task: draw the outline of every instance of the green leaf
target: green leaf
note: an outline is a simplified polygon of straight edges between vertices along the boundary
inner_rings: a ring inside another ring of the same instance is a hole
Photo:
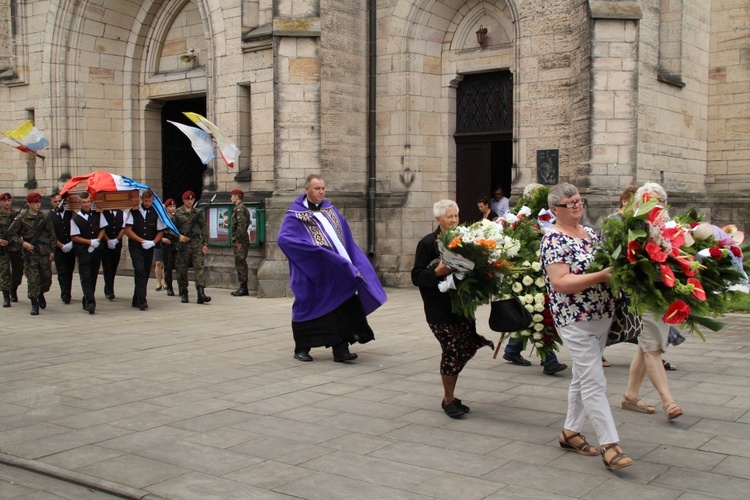
[[[713,318],[691,314],[689,318],[692,321],[711,330],[715,332],[720,331],[727,324]],[[705,341],[705,339],[701,334],[701,338]]]
[[[618,245],[615,249],[612,254],[612,258],[613,260],[617,260],[619,257],[622,251],[622,245]]]
[[[628,241],[632,241],[636,239],[645,237],[648,235],[646,231],[642,229],[630,229],[628,232]]]

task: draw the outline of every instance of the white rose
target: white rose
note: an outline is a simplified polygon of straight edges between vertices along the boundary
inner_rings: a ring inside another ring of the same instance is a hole
[[[519,336],[518,332],[513,332],[510,334],[510,338],[513,339],[518,339],[519,337]]]
[[[522,264],[523,267],[528,267],[533,265],[528,261],[524,261]]]
[[[523,297],[525,298],[525,303],[529,304],[533,304],[534,302],[533,296],[531,294],[527,294]]]
[[[535,324],[534,325],[534,330],[538,332],[542,331],[545,327],[542,323],[537,323]]]
[[[540,349],[544,347],[544,344],[540,342],[535,342],[534,344],[536,348]]]
[[[532,318],[535,323],[539,323],[543,321],[543,315],[539,314],[534,314]]]
[[[541,287],[545,286],[544,278],[540,277],[536,279],[535,284],[539,287]]]
[[[536,272],[540,271],[541,269],[541,265],[539,262],[535,262],[531,264],[531,268]]]
[[[538,258],[541,254],[541,253],[540,249],[536,251],[536,255]]]
[[[527,304],[524,306],[529,313],[533,313],[534,311],[534,306],[531,305],[531,304]]]
[[[544,336],[540,333],[534,333],[533,335],[533,339],[536,340],[541,340],[543,337]]]
[[[529,330],[525,330],[521,332],[522,337],[523,336],[527,336],[525,337],[531,336],[531,333],[533,333]]]
[[[545,302],[545,295],[541,293],[537,293],[534,297],[534,299],[535,303],[540,304],[544,304]]]
[[[512,288],[513,292],[518,293],[523,289],[523,287],[519,282],[515,282],[512,286]]]
[[[531,277],[527,275],[523,277],[522,282],[524,286],[531,286],[534,282],[533,278],[531,278]]]
[[[519,215],[523,215],[523,216],[527,217],[531,215],[531,209],[527,206],[523,206],[519,211]]]
[[[534,310],[536,312],[543,312],[545,309],[545,305],[543,304],[537,303],[536,305],[535,303]]]

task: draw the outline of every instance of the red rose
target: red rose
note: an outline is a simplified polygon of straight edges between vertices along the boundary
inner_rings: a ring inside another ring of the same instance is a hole
[[[668,255],[664,252],[660,246],[652,242],[648,242],[645,249],[651,259],[656,262],[663,262],[667,260]]]
[[[723,254],[722,250],[717,247],[710,247],[709,250],[710,256],[715,259],[721,259]]]
[[[698,279],[694,278],[688,278],[687,281],[688,285],[692,284],[694,287],[692,293],[695,298],[700,301],[706,301],[706,294],[702,284]]]
[[[690,306],[682,300],[675,300],[669,307],[666,313],[662,317],[663,321],[668,324],[678,324],[683,322],[689,317],[691,310]]]
[[[538,218],[538,220],[543,221],[547,221],[551,220],[551,215],[548,213],[541,215]]]
[[[661,273],[662,283],[666,286],[672,288],[674,287],[676,279],[674,273],[670,267],[670,266],[663,264],[659,266]]]
[[[743,254],[740,248],[736,246],[731,246],[730,249],[731,253],[736,257],[741,257],[744,255]]]

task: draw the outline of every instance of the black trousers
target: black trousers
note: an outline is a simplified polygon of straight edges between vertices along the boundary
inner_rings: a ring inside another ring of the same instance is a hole
[[[110,249],[106,246],[106,242],[102,241],[102,243],[105,247],[102,251],[101,261],[102,267],[102,272],[104,280],[104,291],[105,295],[114,294],[114,284],[115,278],[121,257],[122,249],[122,245],[120,241],[114,249]]]
[[[135,242],[131,241],[128,247],[134,272],[135,287],[132,302],[133,306],[139,306],[147,304],[147,286],[153,261],[154,249],[144,250],[141,245]]]
[[[57,247],[54,252],[54,258],[58,281],[61,291],[61,296],[71,296],[73,274],[75,269],[76,255],[75,249],[65,253]]]
[[[88,245],[82,249],[77,247],[76,252],[78,260],[78,271],[83,294],[82,300],[84,307],[89,304],[96,304],[95,296],[95,292],[101,261],[101,251],[97,248],[92,252],[88,252]]]

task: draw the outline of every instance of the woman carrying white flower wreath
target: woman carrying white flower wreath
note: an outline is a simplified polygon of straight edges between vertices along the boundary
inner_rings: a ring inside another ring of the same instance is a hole
[[[554,228],[542,238],[540,255],[550,299],[550,307],[554,323],[568,350],[573,363],[571,384],[569,388],[567,417],[558,441],[561,447],[588,456],[596,456],[599,452],[580,435],[586,416],[591,421],[601,447],[602,460],[608,469],[619,469],[634,464],[618,445],[619,438],[606,393],[606,383],[601,358],[612,319],[614,303],[608,284],[611,279],[610,268],[586,274],[587,267],[593,262],[595,249],[600,237],[593,229],[581,225],[585,202],[575,186],[563,182],[551,188],[548,197],[548,204],[556,219]]]

